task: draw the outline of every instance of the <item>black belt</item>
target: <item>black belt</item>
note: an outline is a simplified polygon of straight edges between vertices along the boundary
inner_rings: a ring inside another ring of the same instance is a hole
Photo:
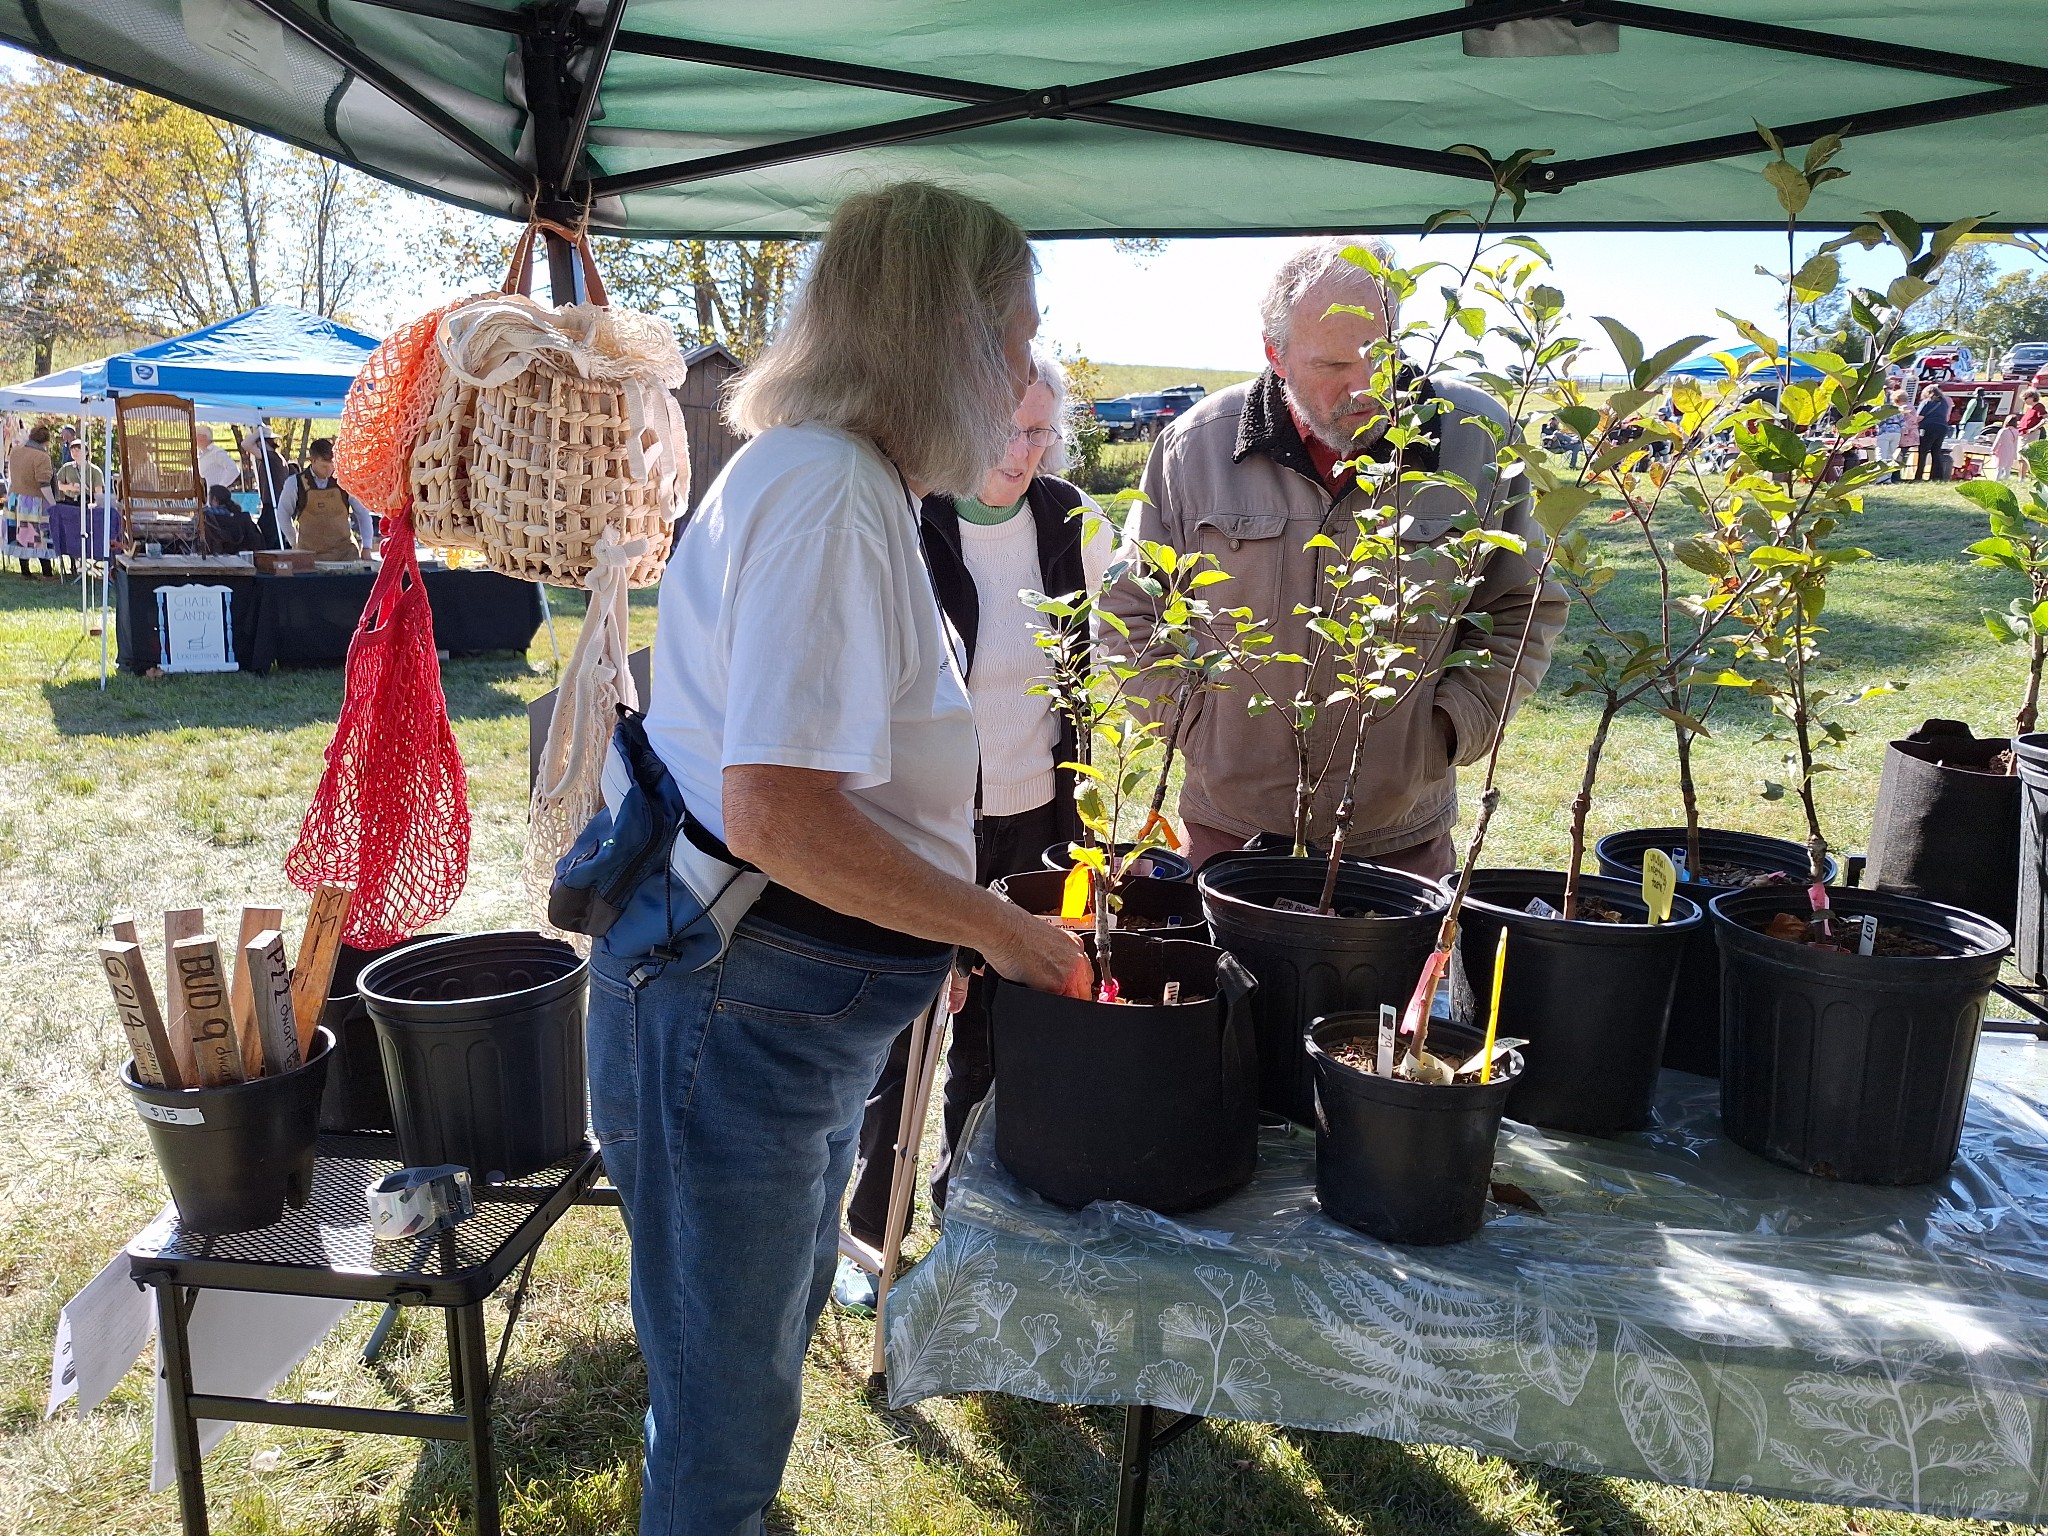
[[[788,888],[770,882],[750,909],[749,915],[816,940],[851,949],[900,958],[937,958],[947,953],[952,947],[837,912]]]

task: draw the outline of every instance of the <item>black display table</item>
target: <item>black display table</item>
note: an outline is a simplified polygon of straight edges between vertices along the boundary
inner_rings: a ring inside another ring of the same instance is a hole
[[[234,654],[242,670],[264,672],[274,666],[341,666],[375,579],[372,573],[316,573],[275,577],[245,569],[133,570],[118,562],[114,579],[119,666],[132,672],[144,673],[161,662],[155,592],[162,586],[192,584],[223,585],[231,589]],[[526,651],[544,618],[538,586],[485,570],[426,570],[422,576],[433,615],[436,647],[452,656],[497,651]]]
[[[596,1144],[538,1174],[475,1189],[476,1214],[440,1235],[379,1244],[369,1237],[365,1190],[370,1183],[400,1166],[390,1135],[321,1136],[311,1198],[305,1207],[256,1232],[211,1237],[185,1231],[170,1212],[127,1246],[131,1276],[155,1290],[184,1536],[206,1536],[208,1525],[197,1420],[251,1422],[466,1442],[471,1452],[476,1536],[498,1536],[500,1523],[490,1423],[491,1400],[537,1247],[556,1221],[589,1192],[602,1167]],[[199,1289],[219,1289],[445,1308],[453,1412],[428,1413],[202,1394],[194,1391],[187,1321]],[[494,1365],[487,1348],[483,1303],[516,1268],[522,1271]]]

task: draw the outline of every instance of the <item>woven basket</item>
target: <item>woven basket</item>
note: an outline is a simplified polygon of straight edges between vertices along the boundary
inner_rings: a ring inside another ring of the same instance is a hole
[[[632,427],[624,388],[536,362],[507,384],[477,391],[469,441],[469,503],[476,519],[477,545],[492,568],[506,575],[558,585],[581,586],[594,568],[594,550],[600,534],[610,527],[623,542],[646,538],[649,550],[629,567],[628,585],[637,588],[657,584],[668,555],[674,511],[655,481],[634,478],[627,444]]]
[[[448,549],[482,549],[478,524],[469,504],[469,448],[477,391],[457,378],[445,377],[428,416],[422,424],[412,452],[409,470],[416,536],[420,545]]]

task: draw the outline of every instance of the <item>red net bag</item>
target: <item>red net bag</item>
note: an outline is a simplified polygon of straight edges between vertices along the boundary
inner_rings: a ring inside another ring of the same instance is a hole
[[[415,554],[409,514],[386,519],[383,564],[350,646],[340,719],[326,755],[326,767],[284,870],[295,885],[307,892],[326,882],[354,889],[343,939],[358,948],[382,948],[410,937],[451,910],[466,882],[470,829],[464,768],[447,714],[430,613]]]

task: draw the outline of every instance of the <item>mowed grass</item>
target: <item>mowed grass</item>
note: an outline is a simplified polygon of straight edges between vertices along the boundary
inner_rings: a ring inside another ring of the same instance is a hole
[[[1212,392],[1256,376],[1252,372],[1193,368],[1178,368],[1167,365],[1144,365],[1096,363],[1103,385],[1103,398],[1112,398],[1131,393],[1149,393],[1180,385],[1197,384]]]
[[[246,899],[285,903],[296,925],[304,904],[280,874],[340,702],[339,672],[97,682],[97,641],[81,634],[74,594],[4,576],[0,591],[0,1211],[0,1532],[54,1536],[175,1531],[174,1496],[148,1494],[151,1381],[141,1368],[90,1418],[41,1419],[56,1310],[164,1200],[139,1124],[114,1082],[124,1051],[91,953],[110,911],[202,903],[222,914]],[[1987,1531],[1995,1528],[1667,1488],[1358,1438],[1214,1422],[1161,1458],[1149,1527],[1160,1536],[1248,1532],[1396,1536],[1800,1536]],[[1114,1503],[1118,1415],[986,1396],[885,1413],[865,1396],[868,1326],[831,1311],[811,1347],[805,1415],[777,1517],[778,1528],[837,1536],[1106,1533]],[[628,1317],[624,1239],[615,1213],[575,1211],[547,1243],[507,1367],[497,1413],[509,1532],[562,1536],[632,1529],[644,1387]],[[1956,552],[1976,534],[1977,514],[1945,488],[1879,495],[1861,537],[1889,561],[1845,574],[1833,623],[1844,682],[1900,678],[1910,690],[1869,707],[1863,737],[1824,790],[1833,835],[1860,848],[1885,738],[1935,714],[1998,730],[2018,693],[2019,657],[1984,638],[1978,612],[2013,595],[2004,577],[1970,569]],[[225,1533],[434,1536],[468,1529],[463,1453],[407,1440],[242,1426],[208,1460],[215,1530]],[[530,921],[518,870],[525,806],[526,701],[551,685],[545,634],[528,656],[451,661],[444,672],[477,820],[471,882],[449,925],[473,930]],[[1561,857],[1588,706],[1557,697],[1558,673],[1516,726],[1492,864],[1554,863]],[[437,1317],[410,1313],[374,1372],[355,1363],[376,1312],[360,1307],[283,1389],[355,1404],[436,1406],[447,1384]],[[1754,746],[1755,711],[1723,709],[1699,755],[1704,798],[1713,823],[1797,836],[1793,808],[1755,797],[1776,750]],[[1621,724],[1594,817],[1596,831],[1673,818],[1668,727],[1651,717]],[[1647,570],[1629,559],[1617,586],[1640,612]],[[574,643],[579,601],[555,594],[562,650]],[[652,633],[650,594],[632,608],[636,642]]]

